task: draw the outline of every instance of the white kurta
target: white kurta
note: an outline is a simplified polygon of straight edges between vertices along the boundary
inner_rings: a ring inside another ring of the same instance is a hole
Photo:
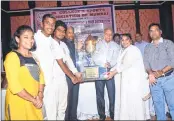
[[[55,100],[54,95],[54,93],[53,93],[55,89],[52,85],[56,85],[54,84],[53,83],[53,72],[54,58],[52,54],[51,47],[51,36],[47,37],[40,31],[42,30],[38,30],[36,34],[35,32],[34,38],[37,46],[36,51],[33,52],[33,55],[38,59],[42,70],[44,74],[45,85],[44,92],[44,100],[43,98],[44,104],[43,111],[44,119],[53,120],[57,119],[55,118],[56,112],[54,108],[55,107],[55,103],[53,102],[51,102],[51,100]]]
[[[51,41],[52,37],[51,36],[47,37],[40,31],[42,30],[38,30],[36,34],[35,32],[34,38],[36,43],[37,48],[35,49],[37,50],[32,53],[37,57],[37,58],[39,61],[41,67],[44,74],[45,85],[49,85],[49,82],[50,84],[53,78],[53,70],[54,58],[52,54],[51,47]]]
[[[132,45],[129,46],[129,47],[124,50],[122,50],[120,51],[116,66],[111,69],[114,70],[116,69],[120,75],[120,81],[116,87],[119,94],[116,99],[116,103],[117,102],[115,106],[115,120],[145,120],[146,118],[145,106],[143,100],[144,97],[148,95],[150,91],[149,88],[149,83],[147,79],[147,74],[146,74],[143,62],[143,58],[142,57],[139,49]],[[117,81],[119,77],[117,74],[115,77]]]

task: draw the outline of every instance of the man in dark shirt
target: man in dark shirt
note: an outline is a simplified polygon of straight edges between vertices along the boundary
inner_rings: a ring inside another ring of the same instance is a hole
[[[73,84],[71,80],[68,76],[66,76],[68,85],[68,100],[66,112],[65,116],[65,120],[77,120],[77,110],[78,98],[79,88],[79,84]],[[71,27],[67,27],[66,35],[64,40],[63,40],[68,47],[68,48],[70,52],[70,56],[75,66],[76,64],[75,50],[74,37],[74,28],[70,26]]]

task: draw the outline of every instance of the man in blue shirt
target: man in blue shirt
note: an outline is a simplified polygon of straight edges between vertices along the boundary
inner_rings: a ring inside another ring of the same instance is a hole
[[[142,39],[142,34],[140,33],[136,33],[135,40],[136,38],[135,47],[136,45],[137,49],[138,47],[141,52],[142,56],[144,56],[144,50],[147,44],[149,44],[149,43],[143,40]]]

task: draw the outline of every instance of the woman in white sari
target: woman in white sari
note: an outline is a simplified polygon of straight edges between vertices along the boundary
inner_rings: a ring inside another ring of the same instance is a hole
[[[115,87],[118,88],[116,93],[115,120],[145,120],[146,118],[145,108],[144,101],[145,100],[149,98],[150,91],[149,88],[149,83],[147,79],[147,75],[144,68],[143,59],[141,54],[138,48],[132,45],[131,37],[130,34],[123,34],[121,38],[121,42],[123,49],[120,51],[116,66],[112,68],[108,75],[108,79],[113,77],[116,74],[120,74],[120,84]]]

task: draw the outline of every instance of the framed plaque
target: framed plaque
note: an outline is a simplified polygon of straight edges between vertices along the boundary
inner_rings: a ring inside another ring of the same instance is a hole
[[[84,81],[88,81],[99,80],[105,80],[107,77],[107,69],[103,67],[95,66],[88,67],[90,66],[86,67],[85,67],[84,71],[85,69],[84,74],[84,78],[83,76]]]
[[[75,41],[76,53],[75,51],[76,59],[76,65],[78,69],[78,71],[83,73],[83,80],[86,81],[104,80],[106,80],[107,74],[107,69],[102,66],[104,65],[98,65],[100,64],[96,63],[95,55],[97,54],[96,49],[96,45],[99,41],[103,40],[104,36],[104,32],[103,23],[98,23],[94,24],[89,24],[81,25],[77,25],[74,30],[75,34]]]
[[[99,78],[99,68],[97,67],[85,67],[85,78],[88,79],[94,79],[97,78],[95,79]]]

